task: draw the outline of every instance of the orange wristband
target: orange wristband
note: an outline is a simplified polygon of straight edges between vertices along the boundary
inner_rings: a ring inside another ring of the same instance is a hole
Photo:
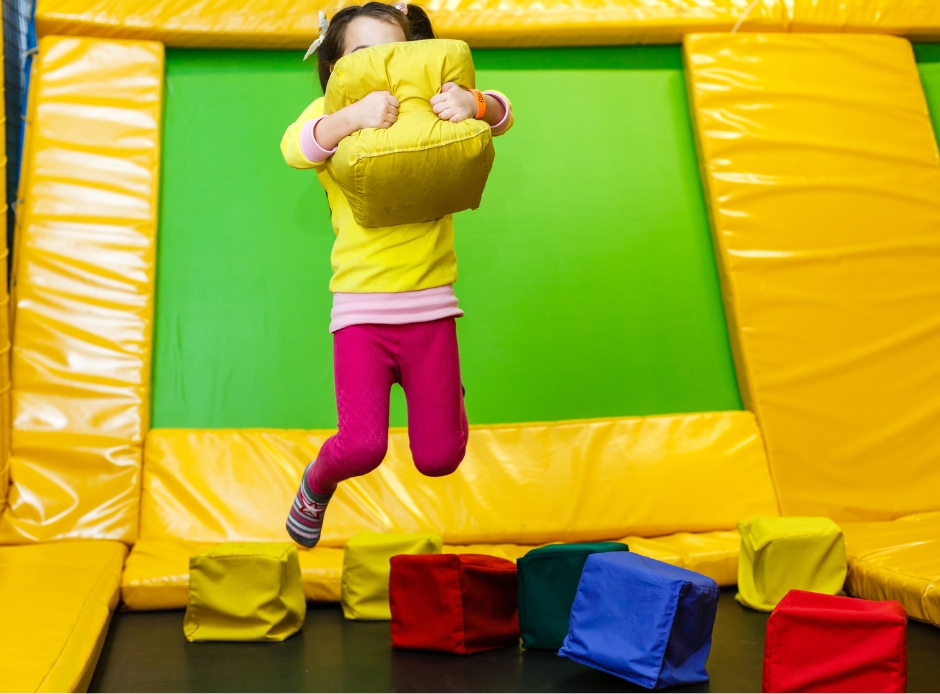
[[[476,100],[478,105],[478,110],[475,119],[482,119],[486,112],[486,102],[485,97],[481,91],[474,89],[469,90],[472,92]]]

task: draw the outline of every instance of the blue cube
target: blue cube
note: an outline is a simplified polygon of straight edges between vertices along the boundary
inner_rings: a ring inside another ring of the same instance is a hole
[[[710,649],[719,592],[718,584],[708,577],[629,552],[593,554],[586,561],[570,616],[569,631],[559,654],[575,661],[612,674],[649,689],[688,685],[709,681],[705,666]]]

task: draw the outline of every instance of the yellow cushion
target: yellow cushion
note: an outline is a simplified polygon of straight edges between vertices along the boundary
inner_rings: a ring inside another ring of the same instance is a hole
[[[190,558],[189,603],[184,622],[184,634],[189,641],[282,641],[295,633],[302,627],[306,612],[306,602],[303,590],[297,551],[294,546],[286,543],[225,543]]]
[[[0,691],[86,691],[103,645],[112,611],[117,603],[121,569],[127,549],[121,542],[80,540],[74,541],[0,547]]]
[[[680,532],[732,531],[740,520],[778,513],[760,433],[751,412],[717,412],[651,417],[471,427],[466,457],[456,473],[443,478],[426,478],[413,467],[406,430],[391,430],[387,458],[375,472],[342,483],[331,502],[320,546],[341,548],[358,531],[440,534],[447,544],[510,543],[523,545],[620,539],[628,535],[655,537]],[[151,430],[146,440],[140,538],[150,540],[175,538],[216,544],[228,541],[285,541],[284,520],[303,470],[332,431],[248,430]],[[232,470],[251,469],[251,476],[230,474]]]
[[[756,518],[738,524],[741,540],[738,570],[738,589],[737,600],[744,605],[758,610],[771,611],[792,588],[834,595],[842,590],[846,573],[846,556],[842,530],[828,518],[796,517],[777,518]]]
[[[344,550],[341,604],[346,619],[375,620],[389,620],[391,616],[389,606],[388,585],[390,570],[389,558],[403,554],[437,554],[441,552],[442,544],[441,537],[434,535],[420,535],[361,533],[352,538],[346,545]]]
[[[434,114],[429,101],[446,81],[470,88],[475,86],[474,68],[469,48],[465,42],[453,40],[428,40],[377,46],[355,52],[338,61],[328,83],[325,98],[325,113],[330,114],[361,99],[373,91],[390,91],[400,102],[398,121],[386,129],[365,128],[343,139],[328,163],[328,172],[345,193],[357,223],[365,227],[374,227],[431,221],[462,210],[477,208],[495,155],[489,126],[483,121],[469,119],[459,123],[444,122]]]
[[[721,586],[734,586],[737,582],[738,561],[740,544],[740,535],[736,530],[701,533],[677,533],[672,535],[650,538],[631,536],[622,539],[632,552],[705,575],[713,579]]]
[[[847,523],[840,524],[845,535],[848,564],[846,591],[852,596],[873,600],[895,599],[904,606],[911,618],[940,626],[940,511],[907,517],[887,522]]]

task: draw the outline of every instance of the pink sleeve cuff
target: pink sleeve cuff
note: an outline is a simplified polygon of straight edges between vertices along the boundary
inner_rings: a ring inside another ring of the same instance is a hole
[[[487,90],[484,94],[489,95],[501,103],[504,109],[504,116],[499,122],[491,126],[491,134],[494,136],[501,134],[508,126],[510,118],[510,107],[506,99],[502,95]]]
[[[322,116],[317,118],[306,121],[302,126],[300,130],[300,148],[303,155],[306,159],[313,163],[320,163],[326,160],[336,152],[336,147],[330,150],[323,149],[315,139],[314,130],[317,123],[326,116]]]

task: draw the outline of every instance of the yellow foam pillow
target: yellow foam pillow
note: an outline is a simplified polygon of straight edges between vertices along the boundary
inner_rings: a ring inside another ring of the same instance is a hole
[[[188,641],[282,641],[301,629],[305,618],[306,605],[297,550],[293,545],[284,543],[225,543],[190,558],[189,604],[184,619],[184,633]]]
[[[373,91],[390,91],[400,102],[398,121],[386,129],[364,129],[344,138],[327,164],[327,171],[345,193],[357,223],[366,228],[430,221],[459,211],[478,207],[495,156],[489,125],[473,118],[457,124],[441,120],[433,113],[429,100],[448,81],[469,89],[475,87],[475,74],[470,50],[465,42],[454,40],[424,40],[404,43],[392,43],[361,50],[344,57],[337,62],[328,83],[325,96],[325,113],[330,114],[361,99]]]
[[[742,604],[757,610],[771,611],[790,590],[795,589],[835,595],[843,590],[847,567],[844,540],[841,529],[831,519],[819,517],[774,517],[770,518],[758,518],[738,523],[741,543],[738,567],[738,593],[735,598]]]
[[[390,620],[389,593],[390,558],[402,554],[440,554],[442,545],[441,536],[429,534],[406,534],[360,533],[353,536],[346,544],[344,550],[341,590],[341,605],[346,618],[352,620]]]

